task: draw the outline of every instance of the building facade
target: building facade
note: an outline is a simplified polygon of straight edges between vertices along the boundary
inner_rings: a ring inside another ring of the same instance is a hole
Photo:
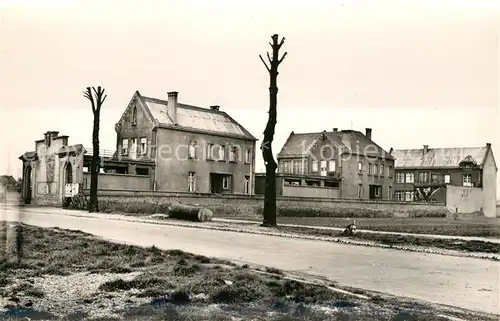
[[[86,151],[81,144],[68,146],[68,136],[59,136],[59,132],[55,131],[49,131],[44,134],[44,139],[35,141],[35,151],[26,152],[18,158],[23,162],[23,168],[21,192],[22,198],[26,204],[34,203],[35,204],[62,205],[66,194],[66,185],[81,184],[83,181],[83,156]]]
[[[330,132],[325,131],[313,133],[291,133],[277,156],[278,165],[277,195],[355,199],[392,200],[394,178],[393,176],[394,158],[371,139],[372,130],[368,127],[364,134],[355,130],[339,130],[335,128]],[[263,190],[262,184],[265,175],[258,175],[259,185],[255,188],[260,194]]]
[[[487,216],[496,216],[496,186],[497,168],[492,149],[488,142],[484,147],[446,148],[430,148],[425,144],[422,149],[409,149],[395,150],[391,153],[396,159],[395,165],[396,169],[395,194],[395,200],[400,201],[440,202],[450,204],[454,202],[450,197],[455,197],[455,193],[451,192],[450,186],[457,191],[457,187],[461,187],[462,194],[474,192],[480,200],[468,200],[480,204],[480,211]]]
[[[123,161],[147,161],[155,163],[149,174],[152,178],[152,189],[158,191],[169,191],[211,193],[253,194],[253,180],[255,164],[255,151],[256,139],[242,126],[217,106],[205,108],[179,103],[177,92],[169,92],[166,100],[142,96],[137,90],[115,128],[117,135],[117,158]],[[136,167],[136,170],[146,171],[145,167]]]

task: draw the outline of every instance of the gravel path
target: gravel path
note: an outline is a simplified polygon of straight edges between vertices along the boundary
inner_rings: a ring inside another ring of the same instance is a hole
[[[127,291],[119,291],[108,294],[98,290],[99,286],[106,282],[118,279],[131,280],[143,272],[135,272],[123,274],[111,273],[98,274],[83,272],[65,276],[57,275],[47,275],[26,280],[13,282],[9,287],[15,287],[27,282],[36,289],[43,292],[43,297],[34,297],[25,293],[18,296],[20,306],[24,306],[28,302],[32,302],[32,309],[39,311],[46,311],[59,317],[78,314],[86,315],[90,318],[105,317],[116,317],[120,316],[116,312],[127,308],[150,302],[149,298],[138,298],[133,295],[139,291],[134,289]],[[0,302],[0,312],[7,311],[5,307],[13,303],[4,297]]]

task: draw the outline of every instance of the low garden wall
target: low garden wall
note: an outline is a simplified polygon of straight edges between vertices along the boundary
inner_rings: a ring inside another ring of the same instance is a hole
[[[202,205],[213,211],[215,217],[252,217],[260,219],[263,206],[263,195],[221,195],[167,192],[137,191],[99,190],[99,211],[107,212],[142,213],[146,214],[157,213],[167,213],[169,205],[173,202],[191,205]],[[277,196],[278,216],[323,217],[445,217],[449,212],[444,204],[405,203],[401,202],[357,200],[293,197]]]

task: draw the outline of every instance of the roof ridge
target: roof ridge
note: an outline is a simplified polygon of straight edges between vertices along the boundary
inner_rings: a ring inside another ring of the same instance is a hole
[[[143,99],[148,100],[154,101],[162,103],[168,104],[168,101],[166,100],[161,99],[153,97],[152,97],[141,95]]]
[[[428,150],[437,150],[442,149],[440,150],[453,149],[479,149],[483,148],[485,149],[488,147],[484,146],[474,146],[476,147],[470,146],[466,146],[468,147],[432,147],[434,148],[429,147]],[[393,151],[419,151],[424,149],[422,148],[410,148],[406,149],[393,149]]]
[[[193,105],[180,102],[179,103],[178,101],[177,106],[182,108],[197,109],[210,112],[217,113],[222,111],[220,111],[211,109],[211,108],[204,107],[198,106]],[[153,97],[146,96],[142,96],[144,99],[150,101],[166,105],[168,105],[168,100],[161,99]]]

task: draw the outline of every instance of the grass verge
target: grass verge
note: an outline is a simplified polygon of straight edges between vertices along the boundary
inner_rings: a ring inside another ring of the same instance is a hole
[[[454,311],[391,297],[377,297],[363,299],[334,291],[326,285],[316,285],[288,279],[285,272],[271,268],[265,268],[259,274],[248,265],[239,266],[230,262],[175,250],[164,251],[154,247],[147,248],[111,243],[82,232],[57,229],[46,229],[25,225],[1,222],[0,235],[5,251],[0,259],[0,298],[6,298],[1,307],[0,319],[58,319],[62,317],[73,320],[111,320],[123,318],[127,320],[232,320],[236,319],[288,321],[312,320],[447,320],[437,314],[444,314],[470,318],[467,313]],[[485,315],[473,315],[474,320],[490,320]],[[22,243],[16,247],[16,240]]]
[[[326,227],[334,227],[343,228],[354,219],[359,229],[403,233],[427,234],[436,235],[461,236],[494,237],[500,237],[500,219],[483,217],[471,219],[463,219],[455,220],[450,218],[347,218],[325,217],[282,217],[278,216],[277,219],[278,224],[285,224]],[[232,219],[237,219],[245,221],[255,221],[255,217],[229,217]],[[222,218],[226,218],[216,213],[215,217]]]
[[[324,229],[299,227],[278,226],[278,230],[285,232],[319,236],[337,237],[361,241],[366,241],[378,243],[391,246],[415,246],[431,248],[435,248],[460,251],[465,252],[488,253],[492,253],[496,254],[500,253],[500,244],[496,243],[472,240],[446,239],[442,239],[425,237],[408,235],[395,235],[357,232],[354,236],[347,237],[341,235],[342,232]]]

